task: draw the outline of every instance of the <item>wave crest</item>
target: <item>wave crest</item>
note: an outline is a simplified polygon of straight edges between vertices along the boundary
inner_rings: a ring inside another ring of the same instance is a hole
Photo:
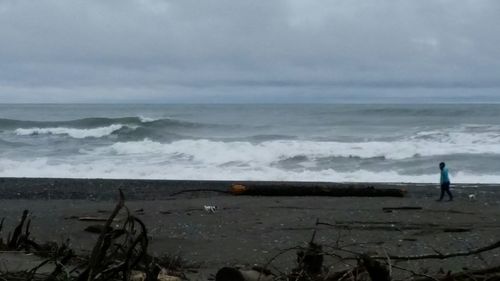
[[[202,139],[196,140],[180,140],[167,143],[162,143],[146,139],[142,141],[119,142],[110,146],[98,148],[93,152],[97,154],[128,155],[136,154],[149,155],[162,155],[166,157],[176,154],[190,155],[195,160],[208,165],[220,165],[234,161],[248,163],[252,163],[257,166],[270,164],[300,156],[313,160],[329,157],[362,158],[375,158],[393,160],[400,160],[418,157],[427,157],[457,154],[500,154],[500,147],[499,143],[476,145],[472,142],[458,143],[452,143],[423,140],[392,141],[388,142],[379,141],[357,142],[314,141],[294,140],[275,140],[256,143],[241,141],[235,141],[227,142]]]
[[[60,127],[50,128],[30,128],[24,129],[20,128],[15,130],[15,134],[20,136],[35,135],[45,135],[43,134],[52,135],[67,135],[73,138],[81,139],[91,137],[96,138],[100,138],[111,134],[123,128],[124,126],[120,124],[115,124],[105,127],[101,127],[89,129],[81,129]]]
[[[197,123],[191,122],[168,118],[154,118],[142,116],[132,117],[109,118],[99,117],[85,118],[73,120],[61,121],[40,121],[26,120],[4,119],[0,118],[0,129],[16,129],[31,128],[35,127],[40,128],[45,128],[62,127],[84,129],[109,126],[117,124],[124,124],[134,126],[149,125],[165,127],[169,126],[188,127],[198,127],[207,126],[208,124]]]

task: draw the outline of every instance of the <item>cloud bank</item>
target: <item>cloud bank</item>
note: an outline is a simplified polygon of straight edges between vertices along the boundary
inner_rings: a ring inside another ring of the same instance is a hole
[[[440,101],[500,101],[500,2],[495,0],[423,0],[405,1],[383,0],[331,0],[245,1],[223,0],[214,1],[110,0],[46,0],[40,1],[18,0],[0,0],[0,102],[290,102],[365,101],[381,100]]]

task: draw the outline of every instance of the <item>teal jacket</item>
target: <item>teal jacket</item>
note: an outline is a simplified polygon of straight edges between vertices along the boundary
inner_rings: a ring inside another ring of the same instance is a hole
[[[441,170],[440,181],[441,184],[448,182],[450,182],[449,173],[448,175],[448,170],[446,167]]]

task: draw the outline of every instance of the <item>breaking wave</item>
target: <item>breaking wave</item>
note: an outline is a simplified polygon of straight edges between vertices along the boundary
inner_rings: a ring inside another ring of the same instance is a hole
[[[45,135],[43,134],[52,135],[67,135],[73,138],[81,139],[90,137],[97,138],[107,136],[119,130],[125,126],[116,124],[105,127],[101,127],[90,129],[80,129],[59,127],[51,128],[39,128],[17,129],[15,131],[16,134],[21,136],[36,135]]]
[[[156,118],[148,117],[140,115],[139,117],[138,115],[139,120],[143,123],[146,123],[158,121],[163,120],[160,118]],[[170,119],[168,120],[173,120],[171,119]]]
[[[190,122],[175,119],[165,118],[154,118],[142,116],[137,117],[107,118],[87,118],[65,121],[32,121],[28,120],[0,119],[0,129],[8,130],[28,128],[33,127],[42,128],[61,127],[82,129],[83,128],[87,128],[104,127],[118,124],[139,126],[143,125],[159,127],[195,127],[210,126],[210,124],[206,124]]]
[[[336,171],[332,169],[291,171],[274,167],[258,168],[251,168],[243,166],[229,168],[225,167],[196,165],[188,166],[180,164],[174,164],[162,165],[156,161],[140,162],[124,161],[120,158],[112,159],[96,159],[91,162],[77,161],[65,163],[57,163],[44,158],[40,158],[27,161],[0,159],[0,175],[8,177],[91,178],[138,179],[175,179],[198,180],[267,180],[290,181],[309,181],[342,182],[403,182],[436,183],[436,174],[408,175],[402,174],[394,170],[379,172],[364,170],[345,172]],[[459,172],[452,175],[455,183],[500,183],[500,176],[492,174],[476,174]]]
[[[6,119],[0,119],[0,176],[43,177],[177,179],[204,179],[330,181],[436,182],[436,162],[445,161],[449,164],[453,182],[485,183],[500,182],[500,175],[496,175],[500,165],[500,124],[497,118],[499,107],[479,107],[475,108],[450,106],[437,107],[419,106],[345,106],[340,107],[316,106],[310,108],[294,107],[256,107],[215,106],[161,107],[155,106],[150,109],[124,108],[109,106],[95,110],[57,114],[68,118],[62,121],[46,121]],[[21,107],[15,116],[39,116],[41,120],[54,117],[44,108],[26,115]],[[102,113],[129,117],[97,117]],[[82,115],[92,117],[70,120]]]
[[[398,160],[418,157],[437,156],[455,154],[500,154],[500,143],[491,141],[475,146],[475,139],[467,139],[459,143],[441,142],[433,140],[380,141],[358,142],[313,141],[299,140],[274,140],[257,143],[242,141],[234,141],[230,142],[206,140],[181,140],[168,143],[162,143],[146,139],[142,141],[126,142],[119,142],[109,146],[95,149],[94,153],[101,155],[109,154],[114,155],[146,154],[159,155],[184,154],[208,164],[221,164],[233,161],[241,161],[253,163],[266,164],[303,155],[309,159],[315,159],[327,157],[343,157],[376,158]]]
[[[134,140],[147,138],[162,139],[184,138],[181,134],[177,134],[172,131],[186,129],[194,129],[213,126],[215,125],[196,123],[173,119],[155,118],[140,116],[138,117],[110,118],[87,118],[68,121],[27,121],[7,119],[0,119],[0,131],[9,131],[19,136],[56,135],[67,136],[79,139],[91,137],[96,138],[100,138],[114,134],[124,137],[120,140]]]

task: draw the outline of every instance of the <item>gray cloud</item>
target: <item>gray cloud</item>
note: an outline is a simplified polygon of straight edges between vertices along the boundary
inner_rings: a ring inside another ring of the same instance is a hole
[[[173,102],[222,101],[309,101],[382,98],[426,98],[434,95],[441,99],[470,101],[475,99],[500,100],[500,16],[500,2],[493,0],[427,0],[399,1],[391,0],[245,1],[223,0],[217,1],[107,0],[46,0],[40,1],[18,0],[0,0],[0,102],[56,101],[77,102],[108,101]]]

